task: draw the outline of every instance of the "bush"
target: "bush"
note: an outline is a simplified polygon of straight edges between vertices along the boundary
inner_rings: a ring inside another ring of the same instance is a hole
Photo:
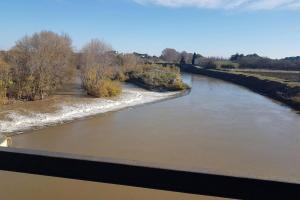
[[[112,79],[117,80],[123,82],[127,80],[128,79],[128,75],[127,77],[126,74],[120,70],[116,72],[114,78]]]
[[[186,89],[186,85],[183,82],[181,78],[180,71],[177,67],[165,67],[157,65],[155,66],[144,66],[143,69],[144,70],[132,72],[130,75],[130,78],[142,83],[143,84],[148,88],[162,90],[168,90],[173,91],[182,90]]]
[[[103,72],[98,70],[100,69],[96,67],[93,68],[85,69],[82,73],[82,81],[84,89],[87,91],[87,94],[98,98],[101,97],[111,97],[119,95],[121,93],[122,89],[120,82],[116,80],[113,80],[109,77],[103,76]]]
[[[116,53],[112,49],[109,45],[104,42],[94,39],[85,46],[82,51],[81,60],[81,76],[84,89],[87,91],[87,94],[96,97],[111,97],[116,96],[120,94],[122,90],[121,85],[119,81],[125,81],[126,77],[124,73],[119,69],[118,64],[119,59]]]
[[[108,79],[102,79],[104,80],[99,80],[93,85],[88,85],[90,86],[86,88],[88,94],[90,95],[98,98],[103,97],[112,97],[116,96],[120,94],[122,90],[121,88],[121,84],[119,82],[110,80]]]

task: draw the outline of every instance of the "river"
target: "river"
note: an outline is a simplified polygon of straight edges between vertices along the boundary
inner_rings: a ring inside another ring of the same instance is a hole
[[[184,74],[184,80],[193,87],[189,95],[151,104],[142,105],[121,110],[97,115],[93,117],[37,130],[32,130],[13,137],[13,143],[14,147],[26,148],[112,158],[120,160],[130,160],[148,163],[164,167],[170,166],[182,169],[189,169],[223,174],[300,182],[300,115],[288,108],[267,98],[239,86],[222,81],[197,75]],[[83,194],[91,198],[100,197],[130,199],[151,199],[158,197],[165,199],[193,199],[202,198],[191,195],[164,192],[127,187],[51,178],[2,172],[0,178],[5,181],[0,184],[1,192],[13,196],[22,195],[32,197],[30,193],[37,189],[41,189],[37,195],[43,195],[43,199],[51,199],[53,195],[52,191],[59,191],[58,196],[79,199]]]

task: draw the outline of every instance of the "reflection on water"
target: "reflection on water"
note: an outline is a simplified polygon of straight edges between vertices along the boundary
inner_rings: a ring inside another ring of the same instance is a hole
[[[300,149],[300,116],[289,109],[264,97],[247,90],[241,87],[217,80],[196,75],[185,74],[184,79],[192,84],[193,89],[189,95],[175,99],[116,112],[103,114],[92,118],[58,126],[35,131],[14,137],[13,144],[17,147],[38,149],[73,153],[112,158],[154,163],[165,167],[174,166],[178,168],[198,170],[234,175],[276,179],[300,182],[300,159],[299,155]],[[22,184],[17,184],[17,176],[12,176],[16,188],[21,188]]]

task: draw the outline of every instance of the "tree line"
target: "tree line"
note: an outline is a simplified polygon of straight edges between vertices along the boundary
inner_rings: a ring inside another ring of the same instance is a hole
[[[0,82],[1,98],[3,102],[8,98],[29,100],[42,99],[59,87],[70,74],[73,56],[72,47],[72,42],[69,36],[64,34],[60,35],[50,32],[45,31],[43,32],[34,34],[31,36],[26,36],[15,43],[17,44],[8,51],[2,53],[0,60],[0,75],[1,77]]]
[[[172,68],[164,69],[157,67],[153,68],[153,63],[159,63],[163,58],[172,62],[177,62],[178,58],[172,57],[173,55],[168,53],[168,50],[163,52],[161,57],[152,57],[145,54],[132,53],[126,54],[115,52],[111,45],[103,41],[97,39],[93,39],[88,43],[78,52],[74,52],[71,38],[66,34],[59,34],[49,31],[42,31],[32,35],[24,37],[17,41],[13,47],[7,51],[0,51],[0,104],[5,104],[17,100],[28,101],[41,100],[52,94],[76,75],[79,74],[82,81],[82,85],[89,95],[96,97],[109,97],[119,95],[122,89],[120,82],[130,80],[130,75],[134,74],[146,83],[170,88],[183,84],[178,79],[179,71]],[[184,53],[187,60],[191,60],[191,54]],[[161,76],[157,71],[162,72],[168,76]],[[167,80],[170,84],[164,84]]]
[[[7,51],[0,51],[0,104],[6,103],[10,100],[25,100],[29,101],[43,99],[52,94],[69,80],[76,74],[79,73],[82,80],[82,85],[89,95],[97,97],[106,97],[118,95],[121,91],[120,81],[125,81],[129,79],[132,74],[139,75],[140,79],[144,78],[144,82],[151,83],[158,85],[167,85],[162,82],[167,81],[179,84],[173,77],[178,77],[178,71],[171,68],[167,70],[152,67],[154,70],[149,70],[153,64],[162,63],[187,64],[199,65],[208,68],[256,68],[271,69],[294,70],[300,70],[300,57],[290,57],[282,59],[272,59],[259,56],[255,54],[248,55],[236,54],[227,59],[214,57],[205,57],[198,53],[180,52],[171,48],[164,49],[159,57],[136,53],[128,54],[119,53],[113,50],[110,44],[97,39],[93,39],[78,52],[74,52],[71,38],[66,34],[59,34],[49,31],[44,31],[28,36],[26,36],[17,41],[15,45]],[[170,75],[166,77],[159,75],[158,71]]]
[[[238,63],[240,68],[245,68],[262,69],[283,70],[300,70],[300,56],[294,57],[288,57],[281,59],[273,59],[265,57],[262,57],[256,54],[242,55],[244,54],[236,54],[231,56],[230,60],[233,62]]]
[[[75,53],[72,47],[72,39],[66,34],[59,34],[49,31],[43,31],[30,36],[26,36],[16,42],[16,43],[9,51],[0,51],[0,103],[4,104],[11,100],[23,100],[27,101],[40,100],[52,94],[76,74],[76,68],[78,69],[83,83],[83,87],[87,90],[88,94],[98,97],[103,96],[113,96],[120,93],[121,87],[117,80],[125,79],[125,72],[136,66],[139,62],[139,58],[131,54],[119,54],[113,50],[110,45],[102,41],[95,39],[91,40],[88,44],[84,46],[80,52]]]
[[[171,48],[167,48],[163,50],[163,51],[160,57],[163,61],[172,63],[185,64],[190,64],[197,65],[208,68],[237,68],[260,69],[283,70],[300,70],[300,56],[292,57],[288,57],[281,59],[273,59],[265,57],[262,57],[256,54],[242,55],[244,54],[236,54],[232,55],[229,59],[216,57],[205,57],[200,54],[194,53],[189,53],[185,51],[179,52],[175,49]]]

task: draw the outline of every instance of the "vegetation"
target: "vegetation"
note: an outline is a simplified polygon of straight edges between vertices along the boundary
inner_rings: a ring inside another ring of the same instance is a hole
[[[135,80],[135,81],[153,88],[160,88],[160,90],[178,90],[186,88],[180,77],[180,73],[178,68],[165,67],[154,64],[162,61],[163,58],[171,62],[178,62],[179,57],[186,62],[192,62],[193,55],[186,52],[179,53],[173,49],[166,49],[161,57],[151,56],[144,54],[132,53],[134,54],[120,54],[113,50],[111,46],[105,42],[94,39],[84,46],[80,52],[74,53],[72,47],[72,42],[69,36],[64,34],[59,34],[49,31],[43,31],[30,36],[26,36],[15,43],[17,44],[8,51],[0,51],[0,104],[5,104],[13,100],[31,101],[43,99],[52,94],[62,87],[70,79],[75,75],[76,69],[79,70],[82,81],[83,88],[87,91],[87,94],[96,97],[111,97],[120,94],[122,90],[120,82]]]
[[[169,63],[188,63],[192,63],[195,58],[200,55],[185,52],[187,51],[182,51],[181,53],[172,48],[167,48],[163,50],[161,55],[160,57],[162,61]]]
[[[12,78],[10,72],[10,68],[9,64],[5,62],[5,61],[0,58],[0,104],[6,104],[8,101],[7,95],[8,89],[12,83],[11,80]]]
[[[141,54],[142,58],[137,56],[136,54],[118,54],[112,51],[110,46],[98,40],[93,40],[82,49],[82,62],[81,71],[83,84],[89,95],[101,97],[115,96],[121,92],[121,87],[119,82],[128,81],[141,85],[149,89],[153,89],[161,91],[176,90],[182,90],[186,88],[185,84],[182,82],[179,67],[164,67],[158,64],[147,64],[144,59],[149,57]]]
[[[161,58],[165,61],[171,63],[177,63],[180,59],[180,53],[178,52],[174,49],[170,48],[167,48],[163,50],[162,53]]]
[[[230,60],[236,63],[238,63],[240,68],[258,69],[287,70],[300,70],[300,57],[289,57],[281,59],[272,59],[264,57],[262,57],[256,54],[245,55],[241,54],[236,54],[232,56],[231,56]]]
[[[242,85],[260,93],[285,103],[296,109],[300,110],[300,57],[289,57],[281,59],[272,59],[253,54],[248,55],[238,54],[233,55],[230,59],[211,57],[204,57],[198,54],[194,53],[191,63],[184,62],[183,57],[180,61],[180,64],[183,70],[194,73],[198,73],[232,82],[238,84]],[[193,67],[193,65],[200,66],[198,67]]]
[[[178,64],[188,64],[197,65],[205,68],[214,69],[235,69],[239,68],[244,69],[259,69],[282,70],[289,70],[300,71],[300,56],[292,57],[288,57],[281,59],[273,59],[265,57],[262,57],[256,54],[251,54],[247,55],[239,54],[232,55],[229,59],[224,58],[212,57],[205,57],[201,55],[196,53],[192,54],[193,53],[188,53],[184,51],[180,53],[174,49],[170,48],[165,48],[160,57],[163,62]]]
[[[94,39],[83,48],[82,52],[82,56],[81,75],[83,86],[86,89],[88,94],[95,97],[108,97],[115,96],[121,93],[122,89],[120,83],[116,81],[111,80],[116,77],[119,72],[119,70],[113,67],[116,63],[116,55],[112,52],[112,48],[107,44],[98,40]]]
[[[118,54],[112,50],[110,46],[107,44],[98,40],[93,40],[84,47],[81,53],[81,76],[84,87],[89,95],[97,97],[109,97],[118,95],[121,91],[121,87],[120,82],[126,81],[130,81],[139,85],[142,85],[147,88],[161,91],[176,90],[182,90],[186,88],[185,84],[182,82],[179,67],[166,67],[156,64],[147,64],[140,58],[133,54]]]
[[[213,62],[216,64],[216,68],[219,69],[235,69],[239,67],[239,65],[238,64],[233,62],[229,60],[217,60]]]
[[[17,42],[15,46],[2,57],[0,74],[1,92],[1,99],[9,98],[31,100],[42,99],[50,94],[63,84],[64,80],[70,75],[71,61],[72,56],[71,39],[66,35],[59,35],[53,32],[43,31],[44,32],[37,33],[31,36],[27,36]]]
[[[120,82],[131,81],[150,89],[162,91],[171,90],[182,90],[188,88],[181,80],[179,68],[171,65],[183,65],[188,66],[187,64],[197,65],[207,69],[211,69],[232,71],[232,73],[244,73],[281,80],[283,82],[289,82],[295,85],[299,80],[299,73],[282,73],[255,71],[257,69],[263,69],[300,70],[300,57],[290,57],[282,59],[272,59],[258,56],[257,54],[246,55],[240,54],[235,54],[229,59],[210,57],[205,57],[197,53],[179,52],[171,48],[164,49],[160,57],[137,53],[129,54],[121,54],[114,51],[110,45],[102,41],[96,39],[92,40],[78,53],[74,53],[72,47],[72,42],[69,36],[64,34],[58,34],[48,31],[42,31],[42,32],[27,36],[16,42],[16,45],[8,51],[0,51],[0,104],[5,104],[13,100],[24,100],[29,101],[43,99],[52,94],[66,83],[67,80],[74,76],[76,68],[79,69],[83,87],[89,95],[96,97],[109,97],[119,95],[122,90]]]
[[[135,81],[137,81],[144,85],[146,87],[150,89],[162,91],[172,91],[183,90],[187,88],[187,87],[182,81],[179,69],[176,67],[165,67],[157,65],[153,66],[149,65],[151,66],[145,66],[139,71],[134,71],[130,73],[130,78]]]
[[[291,82],[300,82],[300,72],[289,71],[285,71],[263,70],[236,70],[237,72],[241,72],[253,75],[258,75],[266,77],[281,79],[282,81]]]
[[[122,81],[127,81],[129,78],[128,74],[135,71],[141,71],[141,67],[144,63],[143,61],[139,59],[136,55],[132,54],[123,54],[125,55],[120,55],[119,57],[121,68],[116,75],[115,79]]]
[[[98,79],[92,74],[91,74],[92,76],[86,81],[85,85],[85,89],[86,89],[88,94],[94,97],[111,97],[116,96],[120,94],[122,90],[121,91],[121,86],[119,82],[110,80],[111,79]]]

